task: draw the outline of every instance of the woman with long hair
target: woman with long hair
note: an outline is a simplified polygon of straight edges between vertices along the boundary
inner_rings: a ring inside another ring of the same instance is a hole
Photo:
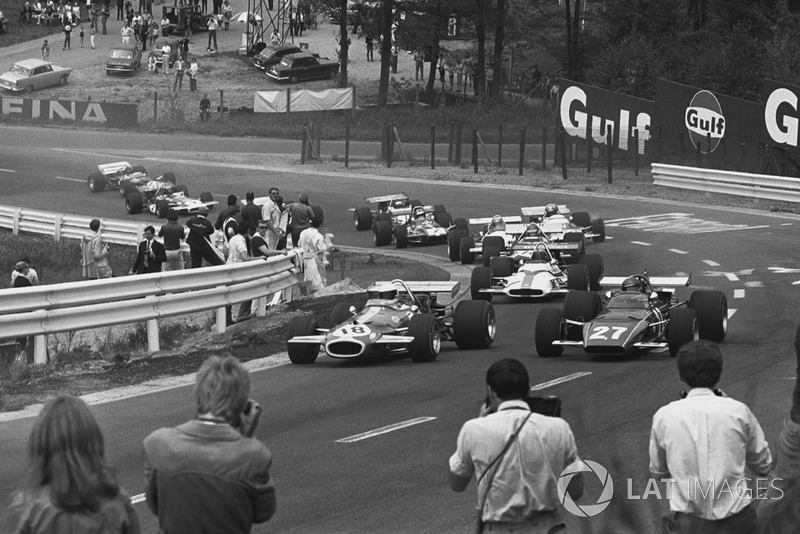
[[[70,532],[87,534],[112,533],[137,534],[141,532],[139,521],[128,496],[122,491],[112,468],[107,465],[104,454],[104,440],[101,430],[89,408],[82,400],[70,395],[62,395],[47,402],[35,421],[29,440],[29,477],[27,486],[13,494],[6,510],[4,519],[0,524],[0,531],[7,533],[53,534]]]

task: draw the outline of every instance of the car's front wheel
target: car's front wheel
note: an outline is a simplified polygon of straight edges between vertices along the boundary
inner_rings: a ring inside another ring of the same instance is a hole
[[[453,330],[454,340],[459,349],[485,349],[491,347],[496,335],[496,322],[494,308],[490,303],[484,300],[463,300],[458,303],[454,311],[453,320]]]
[[[292,318],[287,329],[287,351],[290,361],[294,364],[309,364],[314,363],[318,356],[320,347],[319,343],[288,343],[290,339],[301,336],[314,335],[317,330],[317,324],[312,316],[300,316]]]
[[[547,358],[560,356],[563,352],[563,345],[553,345],[553,341],[558,341],[562,339],[562,332],[563,326],[561,309],[553,308],[544,308],[539,311],[536,322],[535,329],[535,343],[537,354],[543,358]]]
[[[106,184],[106,180],[102,173],[96,172],[91,174],[88,178],[88,187],[91,193],[95,193],[102,192],[105,188]]]
[[[438,327],[436,315],[431,314],[418,314],[411,317],[408,332],[413,339],[409,346],[409,350],[412,361],[417,362],[430,362],[434,361],[440,352],[441,344],[441,334]]]
[[[143,199],[141,194],[137,192],[127,194],[125,198],[125,203],[126,211],[130,214],[138,214],[142,212],[143,208]]]

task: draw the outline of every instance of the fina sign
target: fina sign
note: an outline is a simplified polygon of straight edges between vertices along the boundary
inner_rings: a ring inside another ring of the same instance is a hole
[[[719,145],[725,134],[725,120],[720,103],[714,94],[704,89],[695,94],[685,112],[685,126],[689,132],[689,136],[693,146],[697,147],[699,142],[702,153],[713,152]],[[708,147],[710,138],[710,149]]]
[[[8,96],[0,96],[0,114],[10,116],[16,116],[21,118],[51,121],[61,120],[88,123],[96,123],[115,128],[124,128],[137,126],[137,104],[125,104],[61,100],[45,100]]]

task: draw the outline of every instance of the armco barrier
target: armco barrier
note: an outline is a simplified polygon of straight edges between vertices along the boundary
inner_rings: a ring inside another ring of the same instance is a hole
[[[717,193],[769,200],[800,203],[800,179],[794,178],[727,171],[652,163],[653,184],[660,186]]]
[[[83,216],[51,213],[37,210],[0,205],[0,228],[7,228],[16,234],[21,231],[53,236],[57,242],[62,238],[79,239],[89,232],[89,223],[94,218]],[[143,233],[147,223],[136,223],[119,220],[101,218],[104,240],[110,243],[134,246],[143,238]]]

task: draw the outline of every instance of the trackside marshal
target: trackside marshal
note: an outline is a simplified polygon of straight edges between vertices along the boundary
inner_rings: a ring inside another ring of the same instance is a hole
[[[42,119],[47,121],[60,120],[83,122],[99,123],[115,128],[124,128],[136,126],[137,122],[137,104],[119,104],[115,103],[60,100],[45,100],[8,96],[0,96],[0,114],[28,119]]]

